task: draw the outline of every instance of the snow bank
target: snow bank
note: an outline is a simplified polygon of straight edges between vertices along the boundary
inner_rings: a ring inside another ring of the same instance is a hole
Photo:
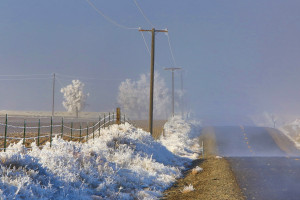
[[[198,139],[200,135],[200,123],[195,121],[185,122],[187,121],[183,120],[180,116],[175,116],[169,120],[164,126],[165,132],[165,134],[160,137],[159,141],[160,141],[162,145],[166,146],[167,149],[176,155],[192,159],[197,159],[200,153],[199,139]]]
[[[0,173],[2,174],[0,178],[0,199],[118,199],[156,199],[160,197],[163,190],[167,189],[176,179],[181,176],[181,169],[192,160],[184,157],[195,157],[195,152],[189,149],[187,145],[197,146],[193,143],[192,135],[196,135],[193,131],[191,124],[187,124],[176,118],[166,125],[173,134],[188,140],[183,142],[171,135],[171,132],[164,138],[157,142],[152,138],[150,134],[134,127],[127,123],[122,125],[114,125],[109,129],[101,130],[101,136],[85,143],[69,142],[54,137],[51,149],[49,143],[41,149],[34,145],[32,151],[27,151],[22,145],[22,141],[9,147],[15,150],[4,152],[0,152]],[[165,147],[167,137],[172,140],[172,147]],[[173,143],[180,142],[177,146]],[[178,127],[179,133],[175,131]],[[173,150],[173,153],[167,149]]]

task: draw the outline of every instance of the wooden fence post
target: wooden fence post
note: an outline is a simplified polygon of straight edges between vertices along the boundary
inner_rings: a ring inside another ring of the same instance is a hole
[[[116,116],[117,114],[116,118],[116,122],[119,126],[120,123],[121,115],[119,106],[116,110]]]
[[[63,136],[64,122],[63,118],[62,116],[62,120],[61,131],[61,137],[63,140]]]
[[[101,117],[99,115],[99,130],[98,128],[99,135],[100,137],[100,133],[101,123]]]
[[[6,148],[7,136],[7,128],[8,118],[6,113],[5,124],[5,133],[4,146],[4,152],[6,152]]]
[[[89,128],[87,123],[87,129],[86,142],[88,141],[88,132]]]
[[[73,130],[73,122],[71,122],[71,140],[72,142]]]
[[[26,120],[24,120],[24,126],[23,139],[23,145],[25,145],[26,129]]]
[[[93,123],[93,131],[92,129],[93,133],[93,141],[94,139],[94,134],[95,128],[94,130],[95,126],[95,123]]]
[[[111,116],[109,111],[109,118],[108,125],[109,127],[111,122],[110,121]]]
[[[105,113],[104,116],[104,129],[106,125],[105,121],[106,121],[105,117]]]
[[[53,125],[53,120],[51,116],[50,132],[50,147],[52,147],[52,139]]]
[[[81,142],[81,139],[82,135],[81,130],[82,126],[80,122],[80,135],[79,142]]]
[[[41,145],[40,144],[40,120],[39,118],[38,127],[38,135],[37,146]]]

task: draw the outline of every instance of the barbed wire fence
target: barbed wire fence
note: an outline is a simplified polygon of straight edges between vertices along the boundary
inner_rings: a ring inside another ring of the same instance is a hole
[[[109,127],[110,125],[124,123],[128,121],[125,115],[121,116],[121,114],[112,113],[108,113],[98,117],[100,119],[90,119],[86,122],[82,122],[82,119],[61,118],[59,122],[58,117],[38,118],[31,117],[27,118],[20,117],[14,116],[15,117],[10,117],[7,115],[4,116],[4,123],[0,123],[0,150],[5,151],[12,150],[9,146],[9,144],[16,143],[21,141],[26,149],[31,149],[31,143],[36,142],[37,147],[43,147],[48,142],[52,147],[52,141],[54,137],[59,137],[67,141],[85,142],[96,137],[101,135],[102,130]]]
[[[0,122],[0,151],[16,150],[8,145],[22,141],[23,147],[29,150],[32,149],[31,145],[34,141],[40,149],[48,143],[52,148],[52,142],[54,137],[59,137],[67,141],[85,142],[100,136],[102,131],[114,124],[121,124],[126,122],[136,127],[148,132],[148,120],[130,120],[125,114],[121,115],[120,109],[118,107],[116,113],[105,113],[97,119],[88,119],[84,123],[82,119],[74,118],[44,117],[8,116],[7,114],[4,116],[0,116],[0,120],[4,123]],[[164,131],[163,127],[166,121],[167,120],[156,120],[152,137],[157,140]]]

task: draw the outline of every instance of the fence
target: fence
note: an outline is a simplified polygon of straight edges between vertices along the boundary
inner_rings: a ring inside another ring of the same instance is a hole
[[[97,134],[100,135],[101,133],[101,129],[109,126],[116,123],[125,123],[126,119],[125,115],[121,116],[114,113],[108,113],[101,117],[97,120],[92,120],[83,123],[75,119],[65,119],[63,118],[59,119],[56,117],[44,118],[40,119],[32,117],[28,119],[24,119],[21,123],[18,117],[8,117],[8,115],[5,115],[4,123],[0,123],[0,131],[4,134],[0,136],[0,150],[6,151],[10,143],[14,143],[23,140],[23,143],[26,148],[31,149],[30,144],[35,140],[38,147],[44,146],[46,142],[50,142],[50,148],[52,145],[52,140],[54,136],[59,136],[65,140],[70,141],[77,141],[81,142],[86,141],[90,138],[94,138]]]
[[[20,120],[18,117],[9,117],[6,114],[4,118],[4,123],[0,123],[0,133],[4,133],[0,137],[0,150],[9,150],[9,144],[18,142],[23,139],[23,144],[26,148],[31,149],[31,143],[36,141],[36,145],[40,147],[44,146],[46,142],[50,142],[50,148],[52,145],[52,138],[58,136],[67,141],[76,141],[83,142],[87,140],[101,134],[101,129],[108,127],[113,124],[116,124],[128,122],[139,128],[148,131],[148,121],[144,120],[137,120],[131,121],[124,115],[121,116],[120,112],[117,108],[117,113],[111,113],[105,114],[97,120],[93,119],[83,123],[77,119],[60,118],[56,117],[44,118],[38,118],[32,117]],[[162,120],[154,121],[153,136],[157,140],[163,131],[163,126],[166,121]]]

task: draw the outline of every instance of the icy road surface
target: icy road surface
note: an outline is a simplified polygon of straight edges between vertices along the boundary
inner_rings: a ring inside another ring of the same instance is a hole
[[[293,200],[299,199],[300,195],[300,162],[299,151],[293,147],[293,144],[287,140],[283,134],[276,130],[268,128],[246,127],[240,126],[242,127],[215,127],[214,130],[219,155],[227,158],[237,179],[239,185],[247,199],[265,199],[282,200],[286,199]]]

